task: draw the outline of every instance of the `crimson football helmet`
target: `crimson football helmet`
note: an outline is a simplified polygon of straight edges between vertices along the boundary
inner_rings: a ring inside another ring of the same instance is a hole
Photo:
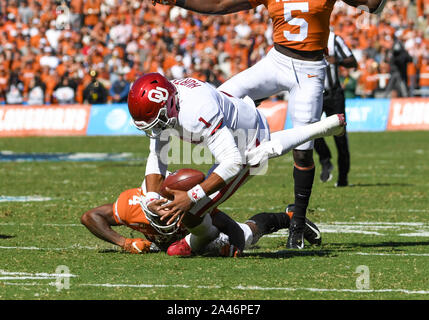
[[[179,112],[177,89],[166,77],[158,73],[148,73],[137,79],[133,84],[128,95],[128,109],[134,121],[135,126],[140,130],[145,131],[148,136],[155,137],[160,134],[163,129],[174,127],[177,122],[178,110]]]

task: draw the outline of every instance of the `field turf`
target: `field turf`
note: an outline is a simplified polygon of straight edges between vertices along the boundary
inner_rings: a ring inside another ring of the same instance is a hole
[[[285,250],[287,229],[264,238],[242,258],[198,257],[186,258],[170,257],[163,253],[140,255],[127,254],[117,248],[94,237],[80,223],[79,217],[90,208],[115,201],[120,192],[140,185],[144,176],[148,139],[140,136],[124,137],[71,137],[1,138],[0,145],[1,154],[42,153],[130,153],[129,158],[117,161],[0,161],[0,300],[45,299],[141,299],[145,300],[188,299],[216,300],[221,299],[244,300],[323,299],[429,299],[429,160],[429,132],[384,132],[379,133],[349,133],[352,161],[349,179],[352,186],[345,188],[335,188],[336,167],[333,180],[324,184],[319,181],[320,167],[318,165],[308,215],[322,230],[323,245],[319,247],[307,247],[301,251]],[[242,223],[257,212],[280,212],[293,200],[292,159],[289,155],[271,161],[267,175],[254,177],[220,208]],[[118,226],[119,233],[138,238],[137,232]],[[69,270],[70,278],[58,278],[56,272]],[[336,150],[331,137],[328,142],[336,160]],[[186,165],[206,171],[209,165]],[[63,286],[58,290],[56,284],[57,278]]]

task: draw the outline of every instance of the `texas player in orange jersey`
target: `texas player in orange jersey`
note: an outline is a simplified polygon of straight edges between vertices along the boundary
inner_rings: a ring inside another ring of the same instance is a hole
[[[168,248],[174,243],[188,236],[188,231],[178,225],[177,220],[168,225],[160,221],[158,216],[150,212],[145,205],[145,195],[141,188],[134,188],[122,192],[115,203],[106,204],[92,209],[84,213],[81,218],[82,224],[86,226],[90,232],[101,239],[119,246],[129,253],[142,254],[152,252],[166,251],[170,255]],[[226,214],[218,210],[212,213],[213,224],[222,231],[217,238],[212,241],[199,252],[192,251],[192,247],[187,247],[188,252],[182,252],[181,256],[188,256],[192,254],[234,256],[240,251],[229,243],[230,237],[234,237],[238,229],[243,231],[246,250],[263,236],[288,227],[294,210],[290,204],[285,212],[273,213],[259,213],[253,216],[245,223],[237,223]],[[311,244],[320,245],[321,241],[320,231],[315,224],[307,219],[305,231],[305,239]],[[145,238],[126,238],[115,231],[111,227],[123,225],[142,233]]]
[[[134,188],[122,192],[114,204],[106,204],[92,209],[84,213],[81,218],[81,222],[96,236],[103,240],[113,243],[121,247],[126,251],[133,253],[146,253],[152,251],[167,250],[168,246],[174,242],[181,239],[188,233],[186,229],[179,228],[176,223],[169,226],[163,226],[149,220],[142,206],[142,198],[144,195],[141,188]],[[130,239],[122,236],[110,227],[124,225],[142,233],[146,239],[140,238]]]
[[[153,0],[154,4],[158,3],[178,6],[190,10],[206,14],[227,14],[251,9],[263,4],[267,9],[272,21],[274,46],[265,57],[251,67],[234,76],[221,85],[218,89],[238,98],[248,96],[256,101],[265,99],[284,91],[288,91],[288,111],[293,127],[304,126],[320,120],[322,112],[323,96],[326,61],[324,57],[330,30],[329,26],[330,16],[336,0],[172,0]],[[304,230],[306,213],[312,190],[315,172],[315,164],[313,158],[313,149],[314,141],[309,141],[293,149],[294,166],[293,170],[295,202],[296,210],[290,225],[289,236],[285,247],[292,249],[302,249],[304,245]],[[343,0],[346,4],[374,13],[379,13],[384,7],[386,0]]]

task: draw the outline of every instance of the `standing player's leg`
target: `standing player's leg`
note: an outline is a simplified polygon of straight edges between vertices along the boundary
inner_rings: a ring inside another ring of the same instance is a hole
[[[220,86],[217,89],[238,98],[242,98],[248,96],[255,101],[256,100],[264,99],[289,89],[293,82],[293,70],[290,63],[290,58],[283,55],[272,49],[268,52],[267,56],[259,61],[251,67],[235,75]]]

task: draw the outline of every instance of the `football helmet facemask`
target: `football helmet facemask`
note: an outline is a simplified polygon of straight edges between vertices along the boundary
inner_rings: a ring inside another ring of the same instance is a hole
[[[167,224],[163,221],[160,220],[160,216],[152,212],[147,206],[144,198],[142,196],[140,203],[142,209],[147,219],[152,227],[159,233],[166,236],[171,235],[175,233],[179,230],[178,222],[180,218],[180,216],[177,217],[171,224]]]
[[[133,120],[135,126],[140,130],[144,131],[150,137],[155,137],[161,134],[162,130],[169,128],[173,128],[176,124],[179,110],[178,101],[178,93],[176,88],[169,80],[159,73],[148,73],[137,79],[133,84],[128,95],[128,108]]]

